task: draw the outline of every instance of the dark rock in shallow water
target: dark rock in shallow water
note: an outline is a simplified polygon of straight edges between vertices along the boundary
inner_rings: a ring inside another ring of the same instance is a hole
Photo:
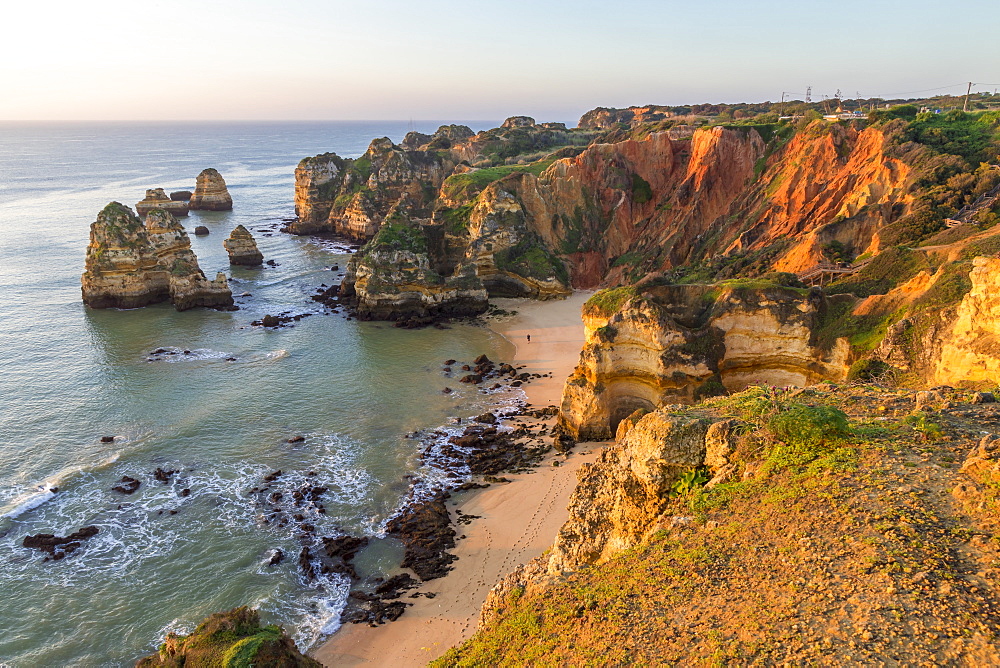
[[[287,439],[288,444],[289,443],[300,443],[306,441],[305,436],[299,435],[297,435]]]
[[[457,558],[445,551],[454,547],[455,530],[451,527],[449,514],[445,502],[450,496],[447,492],[438,491],[432,498],[415,502],[387,522],[386,527],[387,534],[396,537],[404,544],[405,550],[402,567],[411,569],[424,581],[444,576],[450,569],[449,564]]]
[[[99,528],[95,526],[86,526],[65,537],[56,536],[52,534],[39,534],[32,536],[25,536],[22,542],[23,547],[39,549],[49,554],[53,560],[59,560],[72,553],[81,546],[81,542],[99,533]]]
[[[482,376],[475,374],[470,374],[463,377],[458,381],[462,383],[473,384],[478,384],[482,382]]]
[[[277,565],[281,563],[284,558],[284,552],[280,549],[275,549],[271,554],[270,559],[269,557],[268,565]]]
[[[112,488],[113,491],[129,495],[134,493],[141,485],[140,481],[127,475],[122,477],[120,482],[123,483]]]
[[[209,235],[210,231],[206,226],[196,226],[193,233],[197,236],[202,236]]]
[[[169,483],[173,475],[174,475],[178,472],[174,470],[165,470],[159,467],[153,472],[153,476],[156,480],[165,484]]]
[[[114,442],[115,438],[114,436],[102,436],[100,440],[101,440],[102,443],[107,443]]]

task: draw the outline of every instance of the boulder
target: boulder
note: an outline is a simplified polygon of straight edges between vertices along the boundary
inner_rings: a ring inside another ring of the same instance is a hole
[[[175,216],[187,216],[189,211],[189,207],[187,203],[183,201],[175,201],[168,197],[162,188],[146,189],[145,198],[136,204],[136,211],[139,216],[146,217],[148,213],[154,209],[158,208],[168,212]]]
[[[210,230],[205,226],[201,225],[195,227],[194,234],[197,236],[206,236],[210,234]]]
[[[241,224],[237,226],[223,244],[229,255],[230,265],[257,266],[263,264],[263,255],[259,250],[251,233]]]
[[[190,200],[193,194],[191,191],[175,191],[170,193],[170,199],[174,201],[181,201],[186,202]]]
[[[225,181],[219,172],[213,168],[207,168],[200,173],[196,180],[196,187],[189,204],[190,210],[201,210],[222,211],[233,210],[233,200],[227,188]]]

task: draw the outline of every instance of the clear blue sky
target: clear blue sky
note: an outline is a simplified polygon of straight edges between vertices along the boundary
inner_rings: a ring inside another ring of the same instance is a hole
[[[524,113],[542,120],[576,121],[581,113],[596,106],[776,100],[785,90],[800,98],[810,84],[817,99],[840,88],[846,96],[886,96],[963,82],[1000,83],[1000,0],[785,0],[611,1],[513,0],[494,2],[439,0],[167,0],[148,2],[117,0],[21,2],[4,7],[0,30],[0,119],[498,119]],[[944,92],[965,92],[962,85]]]

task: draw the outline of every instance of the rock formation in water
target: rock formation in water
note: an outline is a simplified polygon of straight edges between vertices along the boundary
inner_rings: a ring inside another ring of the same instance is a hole
[[[279,626],[262,626],[257,611],[243,606],[226,612],[213,614],[204,621],[190,634],[184,637],[170,632],[157,653],[139,660],[136,664],[136,668],[150,668],[165,666],[176,668],[206,666],[273,666],[285,668],[320,668],[320,663],[300,653],[293,642]]]
[[[113,201],[105,207],[91,226],[90,243],[87,250],[86,268],[81,280],[83,301],[93,308],[134,308],[170,300],[179,311],[199,306],[217,308],[231,308],[233,300],[225,275],[220,272],[212,282],[206,279],[190,246],[190,242],[182,226],[171,214],[161,209],[152,209],[146,217],[145,224],[127,207]]]
[[[635,288],[622,288],[597,294],[584,307],[586,341],[577,367],[565,384],[559,421],[573,437],[588,440],[612,437],[620,421],[638,409],[651,411],[664,404],[690,403],[700,397],[742,389],[751,384],[767,383],[778,386],[804,386],[824,379],[839,381],[846,376],[849,364],[849,346],[844,338],[820,341],[816,334],[830,314],[828,300],[819,289],[807,290],[776,286],[746,287],[735,285],[657,285],[655,281]]]
[[[225,180],[215,168],[206,168],[197,177],[195,190],[190,199],[189,206],[191,210],[227,211],[233,209],[233,200],[227,188]]]
[[[190,191],[174,191],[169,194],[171,201],[179,201],[188,202],[194,194]]]
[[[263,263],[263,255],[259,250],[251,233],[241,224],[236,227],[231,234],[223,243],[229,255],[231,265],[257,266]]]
[[[187,202],[183,201],[175,201],[172,197],[168,197],[162,188],[147,189],[145,198],[136,204],[136,212],[139,216],[144,218],[152,209],[158,208],[168,212],[175,216],[188,216],[189,208]]]

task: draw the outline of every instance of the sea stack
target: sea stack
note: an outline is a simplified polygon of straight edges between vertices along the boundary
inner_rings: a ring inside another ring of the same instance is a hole
[[[99,214],[92,226],[85,271],[81,279],[83,301],[92,308],[134,308],[170,300],[179,311],[201,306],[226,309],[233,307],[233,299],[225,275],[220,272],[212,282],[206,279],[190,246],[190,241],[183,227],[170,212],[157,208],[150,210],[144,224],[131,209],[117,202],[111,202]]]
[[[259,250],[251,233],[242,225],[238,225],[223,243],[229,255],[231,265],[255,266],[263,264],[263,255]]]
[[[190,200],[189,204],[190,210],[200,210],[223,211],[232,210],[233,202],[223,178],[215,168],[207,168],[197,176],[195,191]]]
[[[165,192],[163,188],[157,188],[153,189],[147,189],[145,198],[136,204],[136,213],[141,217],[145,217],[153,208],[160,208],[170,213],[175,216],[187,216],[189,211],[188,202],[180,201],[173,201]]]

